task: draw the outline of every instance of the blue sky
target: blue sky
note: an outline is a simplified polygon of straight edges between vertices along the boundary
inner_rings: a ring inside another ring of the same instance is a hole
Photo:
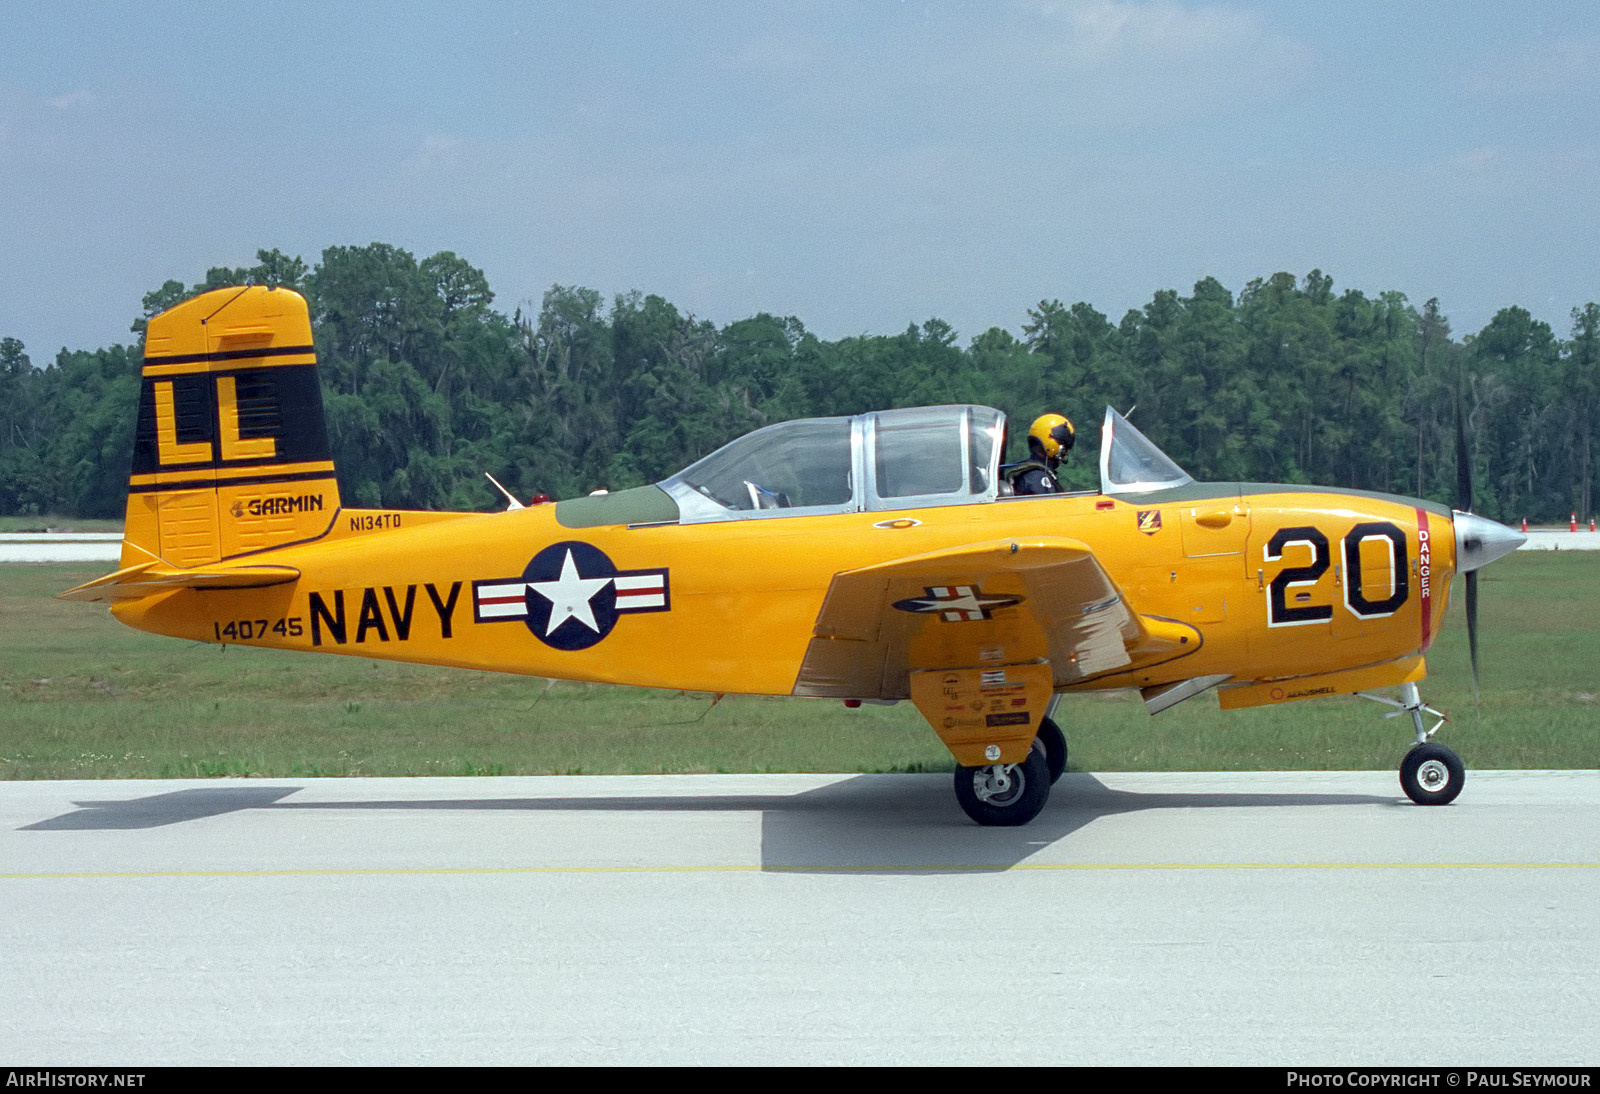
[[[683,310],[721,324],[763,311],[796,315],[823,338],[894,332],[933,316],[951,322],[965,341],[993,325],[1018,331],[1040,299],[1085,300],[1112,316],[1209,275],[1238,291],[1251,278],[1321,268],[1342,288],[1439,298],[1458,335],[1479,330],[1499,307],[1520,304],[1567,335],[1570,309],[1600,296],[1600,4],[1199,2],[405,4],[306,3],[108,4],[3,0],[0,24],[0,334],[21,338],[40,365],[58,350],[127,341],[143,295],[169,278],[197,282],[211,265],[247,265],[261,246],[316,260],[324,246],[385,241],[422,256],[449,249],[485,270],[504,310],[538,300],[552,283],[659,293]]]

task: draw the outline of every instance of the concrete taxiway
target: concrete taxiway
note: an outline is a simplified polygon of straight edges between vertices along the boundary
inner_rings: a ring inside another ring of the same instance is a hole
[[[1033,825],[981,830],[959,813],[945,776],[704,776],[0,783],[0,1058],[14,1064],[353,1063],[1154,1063],[1474,1065],[1595,1065],[1600,1046],[1600,772],[1474,772],[1454,806],[1422,809],[1403,800],[1394,773],[1068,774]]]

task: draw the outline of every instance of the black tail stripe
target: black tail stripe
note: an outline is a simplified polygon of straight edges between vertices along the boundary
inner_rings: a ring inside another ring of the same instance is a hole
[[[166,473],[179,473],[222,470],[234,468],[269,467],[317,462],[329,462],[330,458],[324,455],[304,458],[286,458],[282,456],[264,457],[245,460],[234,460],[230,461],[214,460],[167,464],[133,472],[139,475]]]
[[[301,346],[285,346],[185,355],[152,356],[148,355],[144,358],[144,365],[163,365],[197,363],[203,363],[284,356],[314,354],[315,348],[312,344]]]
[[[323,470],[317,471],[221,480],[204,478],[189,482],[176,482],[134,485],[128,487],[129,493],[163,492],[216,489],[318,479],[335,480],[334,472]]]

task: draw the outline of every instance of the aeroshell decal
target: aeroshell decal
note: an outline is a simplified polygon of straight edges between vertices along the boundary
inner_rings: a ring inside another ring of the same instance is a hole
[[[564,541],[546,547],[535,555],[519,577],[473,581],[474,620],[478,623],[521,621],[538,640],[556,649],[571,651],[591,648],[611,633],[621,615],[670,611],[669,573],[667,569],[619,570],[603,551],[583,541]]]

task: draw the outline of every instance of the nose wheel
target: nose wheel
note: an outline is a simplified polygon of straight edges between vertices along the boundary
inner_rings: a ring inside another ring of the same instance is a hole
[[[1400,781],[1405,793],[1414,802],[1420,805],[1443,805],[1453,801],[1459,794],[1464,784],[1465,772],[1462,762],[1454,751],[1437,743],[1418,744],[1407,754],[1400,768]]]
[[[1415,683],[1407,683],[1400,686],[1401,697],[1399,701],[1367,693],[1361,695],[1397,708],[1385,717],[1394,717],[1409,713],[1413,721],[1417,743],[1404,758],[1399,770],[1402,789],[1413,802],[1420,805],[1445,805],[1455,800],[1464,786],[1465,768],[1458,755],[1449,748],[1431,741],[1432,735],[1448,721],[1444,714],[1422,702]],[[1425,729],[1424,711],[1439,720],[1429,729]]]

